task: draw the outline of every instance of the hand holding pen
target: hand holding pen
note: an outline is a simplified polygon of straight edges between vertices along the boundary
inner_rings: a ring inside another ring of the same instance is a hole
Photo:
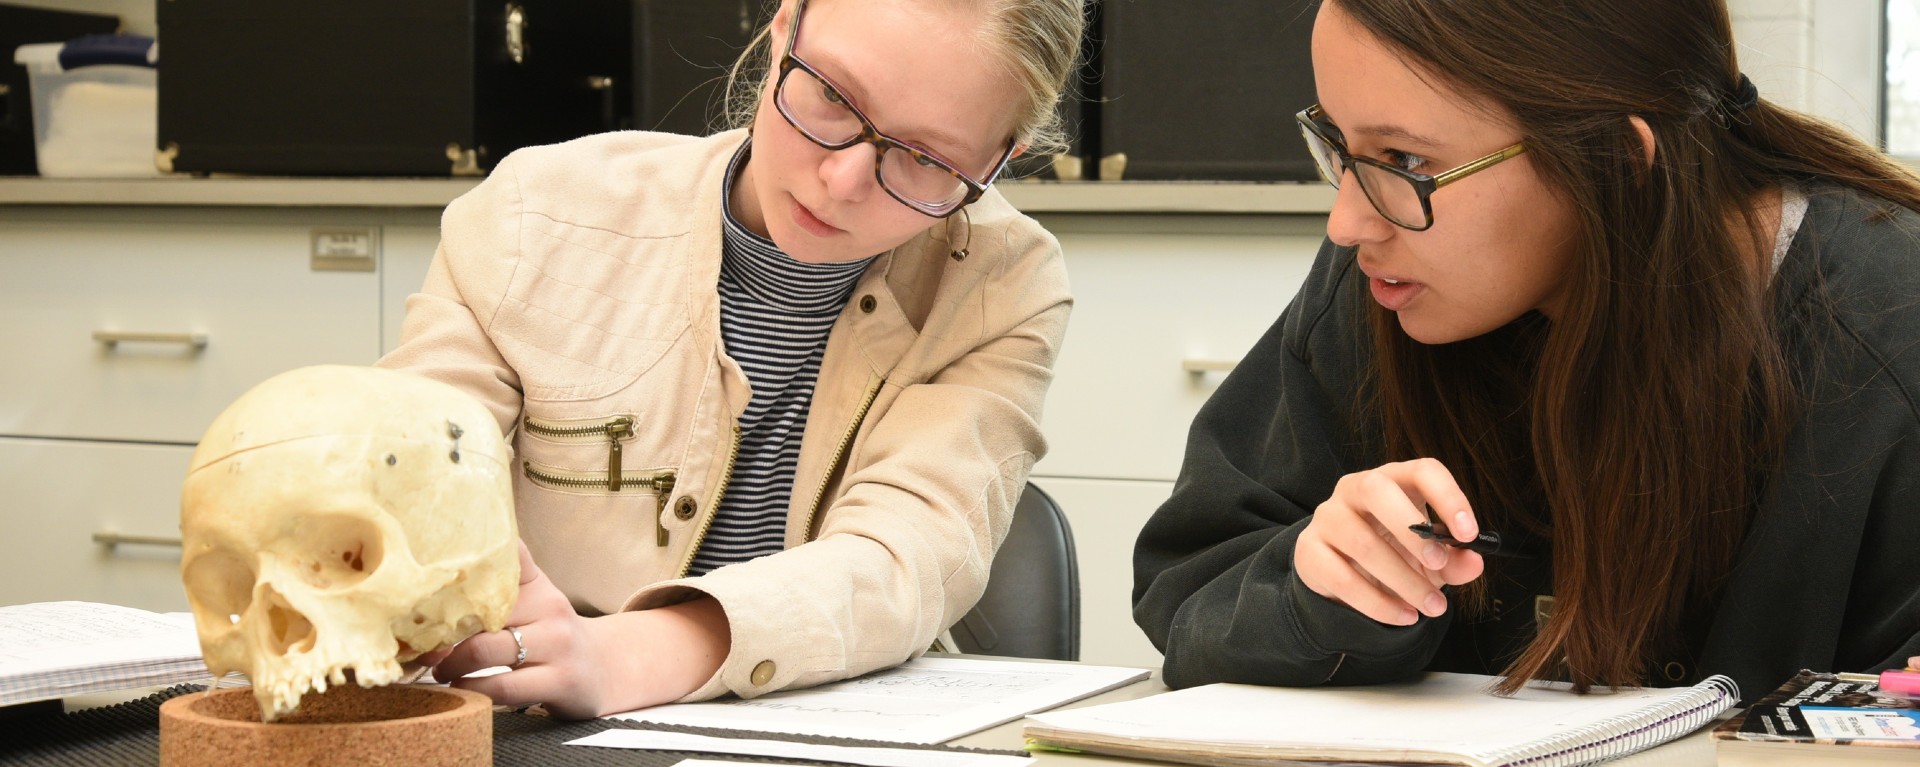
[[[1474,538],[1467,540],[1458,540],[1443,526],[1428,522],[1424,522],[1408,526],[1410,530],[1423,539],[1435,541],[1448,546],[1473,551],[1482,555],[1512,558],[1532,558],[1530,555],[1513,546],[1505,545],[1499,532],[1481,531]]]
[[[1426,523],[1429,537],[1436,533],[1428,510],[1445,524],[1438,528],[1472,541],[1481,534],[1471,506],[1447,468],[1435,459],[1421,459],[1385,465],[1345,476],[1336,485],[1330,498],[1319,505],[1295,541],[1293,553],[1294,571],[1308,589],[1383,624],[1405,626],[1444,614],[1449,604],[1442,586],[1466,584],[1481,576],[1484,568],[1482,553],[1421,536],[1414,527]]]

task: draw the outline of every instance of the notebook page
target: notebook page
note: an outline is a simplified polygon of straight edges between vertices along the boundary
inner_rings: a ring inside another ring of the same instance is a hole
[[[1645,689],[1575,695],[1563,685],[1532,685],[1510,698],[1487,693],[1492,677],[1432,672],[1406,682],[1361,687],[1277,688],[1240,685],[1208,685],[1120,703],[1035,715],[1030,721],[1059,730],[1086,732],[1114,738],[1272,747],[1277,755],[1371,754],[1370,758],[1449,754],[1467,757],[1472,763],[1489,764],[1530,744],[1691,694],[1693,688]]]
[[[202,659],[192,615],[185,613],[159,613],[108,604],[69,601],[0,606],[0,707],[99,691],[194,680],[209,677]]]
[[[841,737],[907,743],[939,743],[1146,678],[1151,673],[1144,669],[1026,661],[941,657],[931,654],[895,667],[806,689],[774,692],[747,700],[724,699],[699,703],[663,705],[615,715],[610,718],[689,726]]]
[[[0,677],[24,677],[68,668],[198,658],[201,652],[191,615],[182,613],[162,614],[107,604],[80,602],[48,602],[0,607]]]

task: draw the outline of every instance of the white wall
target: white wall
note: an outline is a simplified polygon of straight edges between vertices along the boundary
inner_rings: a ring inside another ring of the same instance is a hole
[[[1880,40],[1884,20],[1881,0],[1729,0],[1741,66],[1767,99],[1841,123],[1878,146],[1879,101],[1884,55]]]

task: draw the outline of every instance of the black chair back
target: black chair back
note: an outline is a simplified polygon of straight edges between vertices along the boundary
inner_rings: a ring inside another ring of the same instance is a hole
[[[961,653],[1074,661],[1079,659],[1080,619],[1077,561],[1071,529],[1062,509],[1044,491],[1029,482],[1020,499],[1007,537],[994,559],[985,593],[975,607],[950,629]]]

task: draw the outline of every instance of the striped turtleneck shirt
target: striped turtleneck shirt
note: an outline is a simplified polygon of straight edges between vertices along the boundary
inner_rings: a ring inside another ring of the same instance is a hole
[[[746,561],[783,550],[788,508],[804,429],[830,330],[871,258],[848,262],[816,264],[798,261],[786,255],[770,240],[751,232],[735,218],[729,205],[723,209],[723,259],[719,282],[721,331],[727,353],[741,366],[751,386],[753,396],[739,420],[740,450],[722,501],[688,573],[699,576],[725,565]],[[747,154],[744,147],[731,168],[722,198],[730,202],[733,181]]]

